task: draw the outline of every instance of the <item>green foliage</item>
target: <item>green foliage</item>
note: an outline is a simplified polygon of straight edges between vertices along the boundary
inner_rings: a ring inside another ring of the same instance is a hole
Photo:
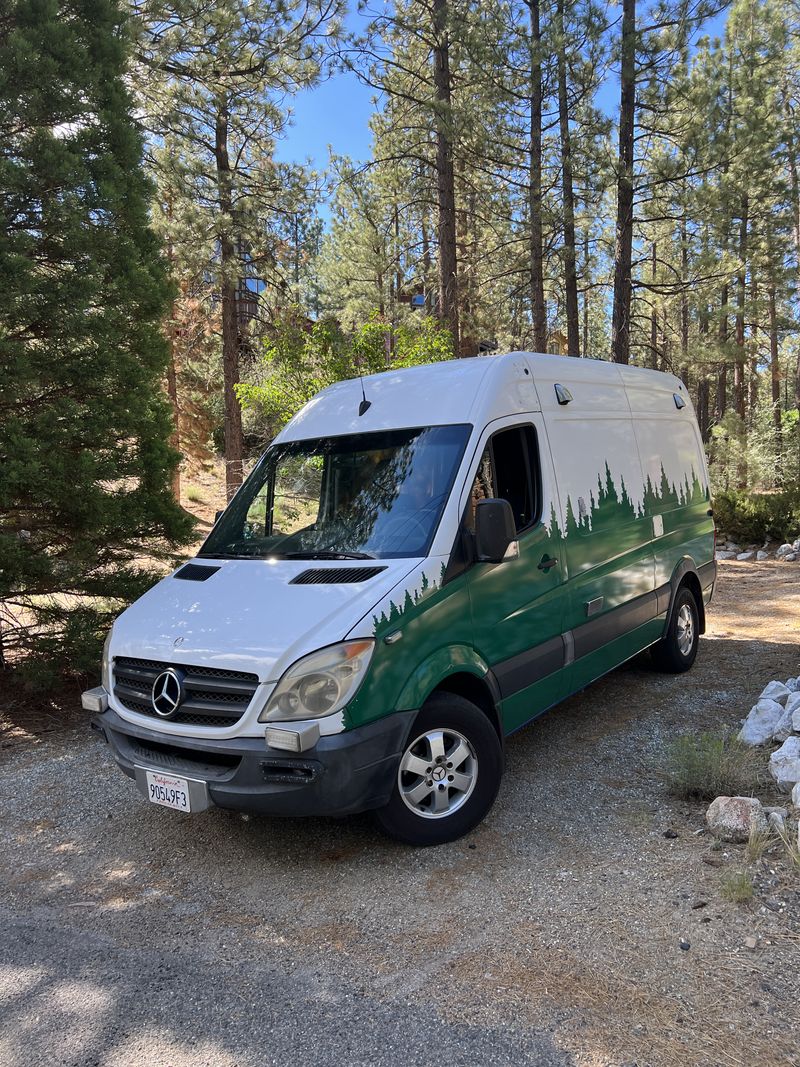
[[[449,359],[454,355],[451,335],[430,316],[396,326],[383,320],[375,313],[360,327],[351,333],[346,333],[335,318],[324,318],[311,325],[296,306],[280,316],[271,335],[265,343],[260,363],[261,379],[257,382],[240,384],[237,393],[244,409],[252,412],[257,426],[270,438],[319,390],[337,381],[397,368]]]
[[[772,540],[784,541],[793,540],[800,535],[800,489],[770,493],[756,493],[744,490],[730,490],[718,493],[714,499],[715,525],[734,540],[749,544]]]
[[[167,356],[161,323],[170,295],[157,243],[148,226],[149,185],[141,171],[142,144],[123,79],[129,44],[122,10],[116,0],[13,0],[0,27],[0,184],[4,216],[0,237],[0,591],[1,653],[44,679],[63,666],[81,670],[97,665],[102,631],[120,605],[140,594],[152,580],[140,561],[189,538],[191,522],[172,501],[169,479],[178,457],[169,449],[170,417],[160,384]]]
[[[715,733],[685,734],[675,739],[667,749],[666,777],[670,792],[681,799],[711,800],[720,795],[750,795],[758,789],[764,777],[764,770],[759,753],[736,738],[732,733],[726,731]]]

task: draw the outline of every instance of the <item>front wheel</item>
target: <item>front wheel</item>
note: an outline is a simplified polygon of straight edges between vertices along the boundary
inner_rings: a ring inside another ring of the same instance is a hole
[[[678,591],[667,631],[664,636],[651,650],[654,663],[658,669],[671,673],[680,673],[689,669],[696,659],[699,641],[699,612],[695,596],[689,588],[684,586]]]
[[[472,830],[488,813],[497,795],[503,770],[502,750],[496,731],[483,712],[468,700],[449,693],[436,693],[428,700],[414,722],[400,760],[391,798],[387,805],[376,812],[378,822],[387,834],[408,844],[424,846],[441,844],[455,840]]]

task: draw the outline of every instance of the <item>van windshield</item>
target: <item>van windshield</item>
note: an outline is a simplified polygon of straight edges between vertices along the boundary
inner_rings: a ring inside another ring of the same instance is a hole
[[[427,554],[447,500],[471,429],[468,424],[394,430],[292,442],[273,446],[264,454],[201,548],[200,556],[223,558],[282,558],[313,559],[422,557]]]

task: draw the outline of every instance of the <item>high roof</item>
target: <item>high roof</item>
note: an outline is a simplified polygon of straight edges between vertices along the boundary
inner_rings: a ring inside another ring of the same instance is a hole
[[[611,391],[620,398],[615,410],[628,409],[623,386],[643,396],[685,391],[678,378],[654,371],[590,359],[574,359],[558,355],[518,352],[453,360],[393,370],[363,377],[364,394],[371,405],[363,415],[358,415],[363,386],[358,378],[339,382],[321,391],[299,411],[279,435],[278,440],[293,440],[397,428],[463,423],[482,424],[511,413],[551,407],[550,398],[541,387],[559,379],[567,383],[584,383],[595,391]],[[539,394],[533,382],[539,383]]]

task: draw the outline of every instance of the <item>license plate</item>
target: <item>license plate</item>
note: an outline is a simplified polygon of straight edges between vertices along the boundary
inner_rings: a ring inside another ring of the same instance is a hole
[[[189,784],[187,779],[158,772],[146,771],[147,798],[153,803],[185,812],[190,812]]]

